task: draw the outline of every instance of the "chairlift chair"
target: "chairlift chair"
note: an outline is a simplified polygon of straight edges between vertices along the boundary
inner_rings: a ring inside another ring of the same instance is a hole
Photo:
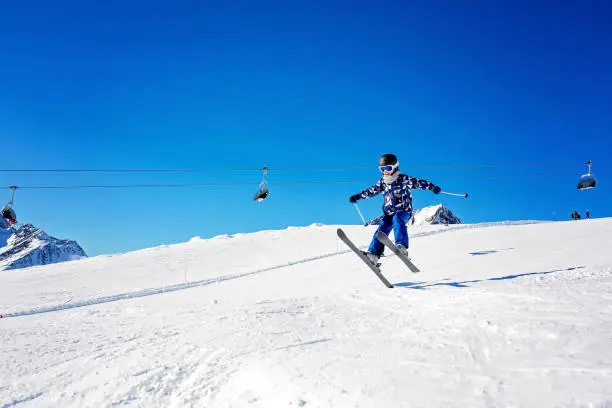
[[[9,187],[12,191],[11,199],[3,209],[2,207],[2,217],[6,219],[8,222],[10,227],[17,223],[17,219],[16,214],[13,208],[14,198],[15,192],[17,188],[16,186],[11,186]]]
[[[578,191],[579,190],[585,190],[594,188],[596,185],[596,181],[595,177],[591,174],[591,169],[592,163],[589,159],[585,164],[587,164],[588,168],[587,174],[585,174],[581,176],[577,186]]]
[[[263,166],[262,170],[263,174],[262,176],[262,180],[257,191],[254,196],[254,201],[259,202],[261,202],[267,198],[269,194],[269,190],[267,180],[267,176],[268,168]]]

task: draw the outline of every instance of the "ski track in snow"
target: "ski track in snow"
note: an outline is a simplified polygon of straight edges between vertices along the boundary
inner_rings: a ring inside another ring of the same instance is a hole
[[[26,310],[5,313],[0,315],[4,318],[18,317],[53,312],[130,299],[161,294],[203,286],[275,270],[292,266],[320,260],[327,258],[350,253],[350,249],[296,261],[244,273],[236,274],[231,274],[214,278],[179,284],[168,286],[146,289],[138,291],[123,293],[90,299],[72,303],[69,299],[61,304],[34,308]],[[411,236],[411,239],[456,231],[468,228],[472,229],[477,228],[485,228],[494,226],[527,225],[542,222],[536,221],[520,221],[512,222],[507,221],[505,222],[498,222],[453,226],[452,228],[416,233]]]
[[[211,407],[215,408],[356,407],[612,407],[612,257],[606,249],[612,244],[612,219],[583,223],[553,223],[505,228],[508,223],[444,228],[410,235],[429,238],[414,242],[425,271],[413,275],[394,257],[386,258],[384,271],[397,287],[388,290],[348,251],[326,254],[280,265],[206,279],[163,287],[90,298],[72,303],[20,309],[21,317],[0,320],[3,357],[0,363],[0,407]],[[7,280],[16,289],[39,285],[27,296],[44,298],[55,290],[23,273]],[[96,279],[96,265],[108,266],[105,259],[91,259],[79,267]],[[135,256],[137,262],[159,262],[154,252],[122,257],[117,266]],[[70,268],[52,265],[36,271],[53,273],[58,280]],[[58,286],[68,293],[88,281],[72,282],[73,274]],[[186,256],[184,246],[162,256]],[[130,269],[120,270],[130,286]],[[370,233],[365,231],[357,240],[364,243]],[[293,244],[279,239],[286,251]],[[199,286],[202,290],[175,292]],[[232,259],[232,265],[241,265],[240,259]],[[175,291],[167,296],[150,296]]]

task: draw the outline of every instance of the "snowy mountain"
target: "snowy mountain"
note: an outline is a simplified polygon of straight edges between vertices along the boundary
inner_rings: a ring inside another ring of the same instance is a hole
[[[14,231],[13,229],[9,229],[9,225],[7,221],[2,217],[0,217],[0,248],[6,245],[8,239],[12,234]]]
[[[87,256],[84,251],[75,241],[69,240],[61,240],[50,236],[40,229],[30,224],[25,224],[18,229],[9,231],[5,229],[0,236],[0,244],[5,244],[0,249],[0,270],[18,269],[38,265],[44,265],[79,259]],[[2,222],[6,223],[5,219],[0,219]]]
[[[453,214],[451,210],[441,204],[430,206],[415,210],[413,216],[408,223],[408,225],[426,225],[449,224],[461,224],[461,220]],[[383,216],[381,216],[367,223],[369,225],[379,225],[382,220]]]
[[[437,224],[461,224],[461,220],[453,214],[451,210],[441,204],[437,204],[439,205],[425,207],[415,211],[413,217],[415,222],[410,221],[412,225]]]
[[[594,219],[574,222],[437,225],[410,226],[412,259],[423,271],[413,275],[396,256],[383,257],[383,272],[396,288],[388,289],[336,237],[336,226],[318,226],[222,236],[122,254],[0,273],[0,343],[4,348],[0,366],[0,407],[189,407],[232,408],[479,407],[609,407],[612,402],[612,309],[610,305],[612,283],[612,219]],[[368,244],[376,227],[341,226],[361,248]]]

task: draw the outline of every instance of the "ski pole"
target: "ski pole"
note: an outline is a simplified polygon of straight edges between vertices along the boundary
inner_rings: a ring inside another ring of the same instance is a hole
[[[367,226],[367,224],[364,217],[363,216],[357,204],[358,203],[354,203],[354,205],[356,209],[364,224],[364,226]]]
[[[468,198],[468,193],[455,193],[443,191],[441,191],[442,194],[446,194],[447,195],[463,197]]]

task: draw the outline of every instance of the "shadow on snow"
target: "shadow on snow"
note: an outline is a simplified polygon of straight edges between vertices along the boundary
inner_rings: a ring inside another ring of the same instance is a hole
[[[492,254],[500,252],[510,251],[516,249],[514,248],[505,248],[507,249],[492,250],[488,250],[473,252],[468,253],[473,256],[486,255]]]
[[[545,275],[559,272],[572,271],[584,268],[586,266],[578,266],[569,268],[540,272],[530,272],[526,273],[502,276],[503,277],[495,277],[484,279],[465,281],[448,281],[449,279],[443,281],[423,282],[402,282],[393,284],[396,287],[403,287],[411,289],[425,289],[438,286],[448,286],[458,288],[465,288],[470,287],[469,284],[478,283],[486,281],[494,281],[509,280],[528,276]]]

